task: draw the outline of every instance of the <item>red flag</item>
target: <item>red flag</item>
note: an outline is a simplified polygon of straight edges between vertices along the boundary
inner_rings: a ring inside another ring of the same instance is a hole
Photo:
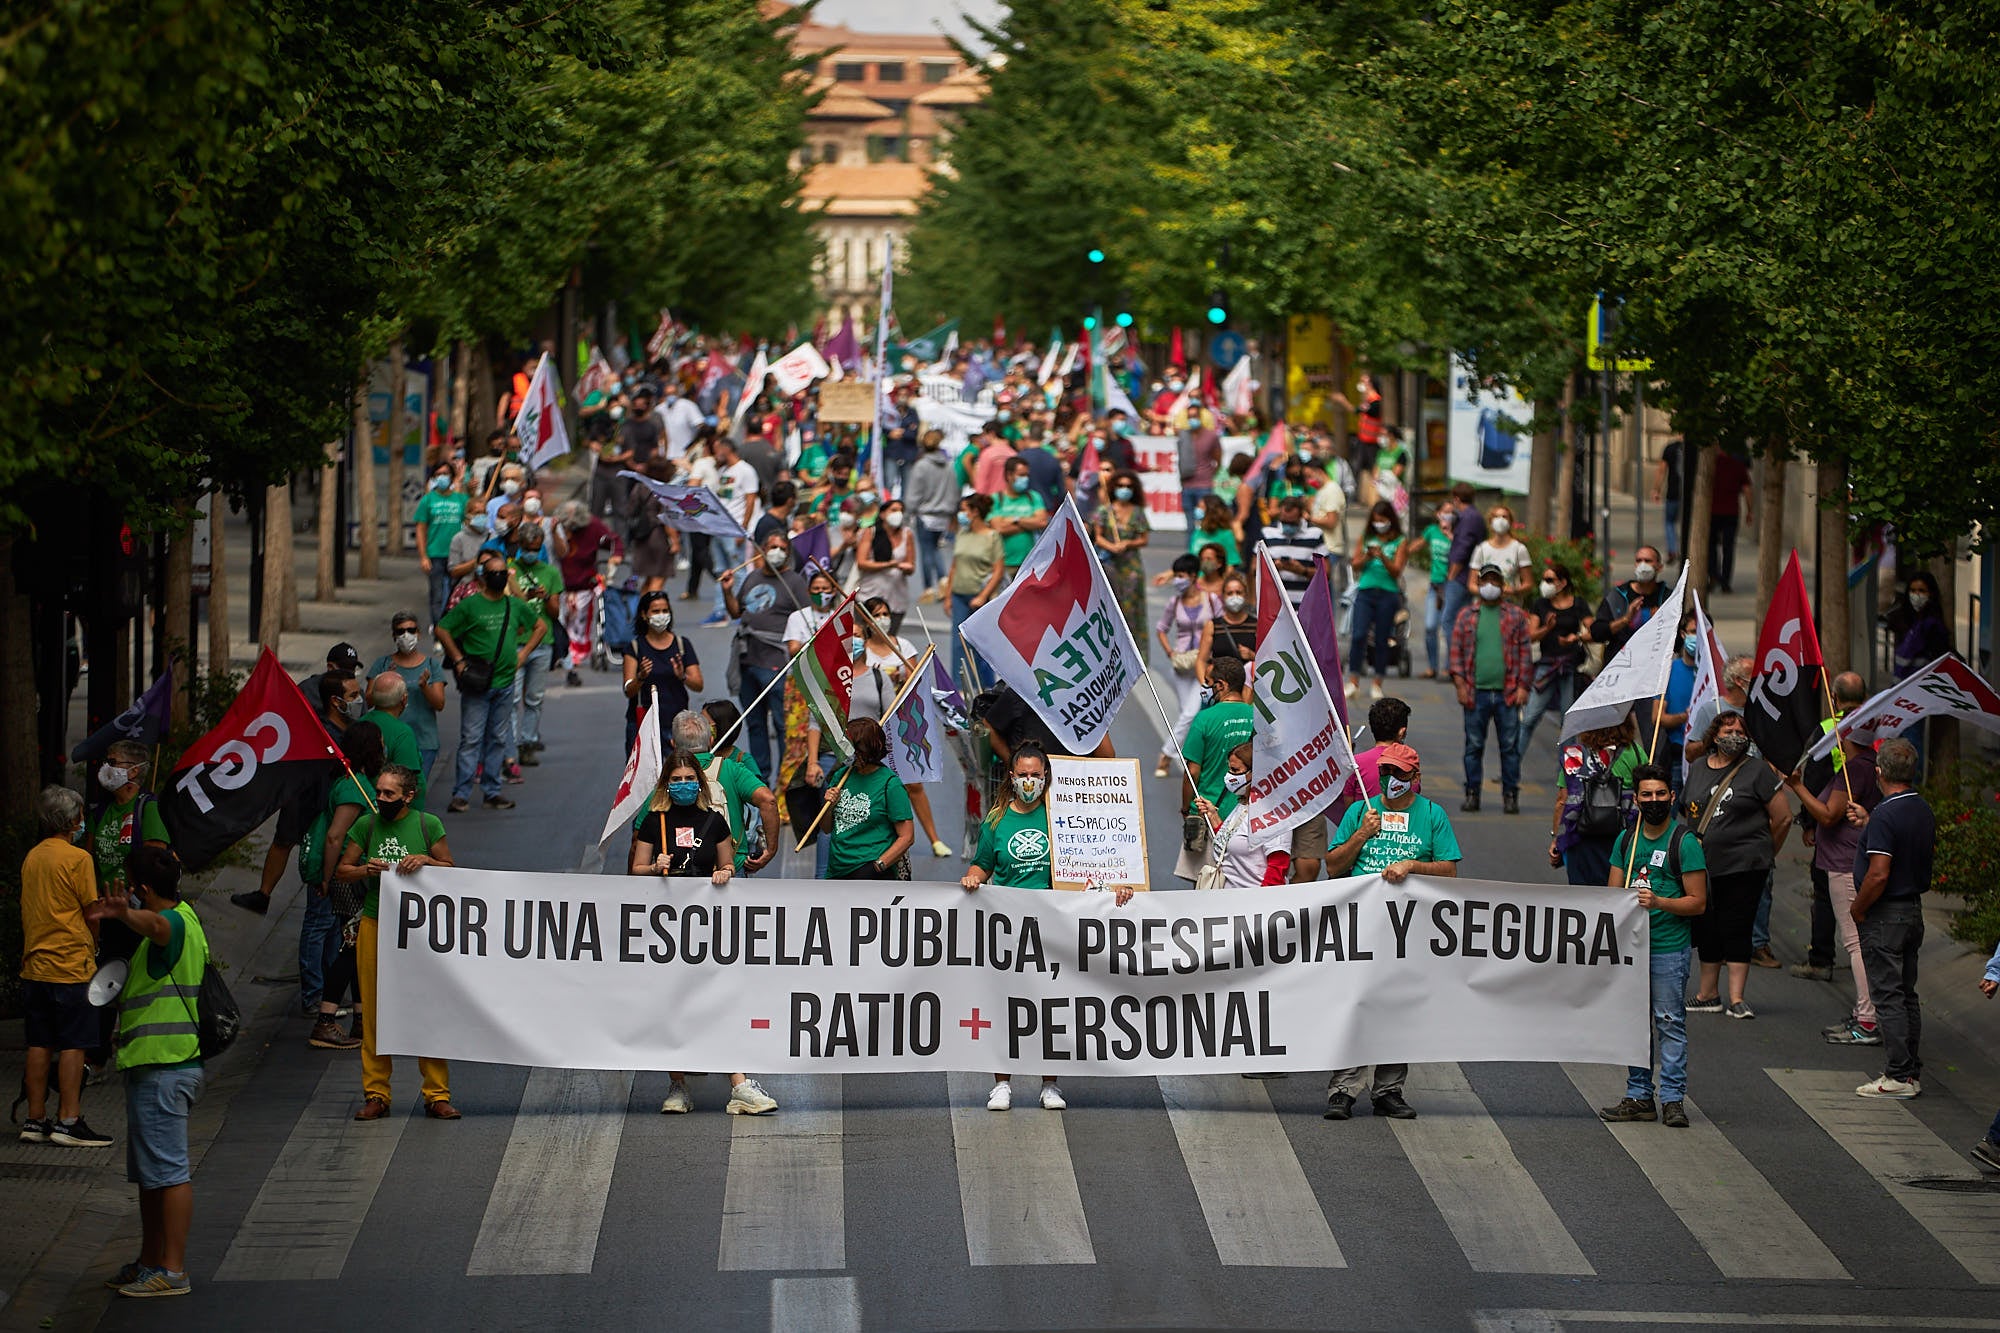
[[[1182,329],[1176,325],[1171,330],[1170,341],[1167,360],[1170,367],[1184,368],[1186,364]]]
[[[1793,549],[1760,628],[1755,660],[1756,673],[1745,712],[1746,729],[1767,760],[1784,773],[1791,772],[1820,734],[1822,656],[1797,554]]]
[[[200,869],[243,837],[291,799],[328,779],[341,754],[314,710],[268,648],[263,651],[249,679],[217,725],[181,754],[170,789],[161,796],[162,813],[174,835],[174,844],[186,869]]]

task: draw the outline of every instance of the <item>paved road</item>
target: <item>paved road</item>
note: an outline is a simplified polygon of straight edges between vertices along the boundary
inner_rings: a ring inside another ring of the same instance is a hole
[[[459,1124],[422,1119],[410,1061],[398,1069],[398,1113],[386,1124],[358,1126],[356,1058],[307,1049],[300,1026],[275,1042],[234,1103],[199,1172],[192,1300],[107,1307],[106,1329],[422,1329],[592,1325],[824,1330],[1123,1326],[1583,1329],[1597,1324],[1813,1326],[1867,1315],[1854,1326],[2000,1329],[2000,1193],[1921,1189],[1909,1177],[1977,1178],[1962,1154],[1989,1119],[2000,1071],[1935,1037],[1925,1098],[1909,1105],[1859,1102],[1850,1089],[1873,1071],[1870,1057],[1822,1045],[1815,1033],[1845,1009],[1836,988],[1761,971],[1753,979],[1754,1023],[1692,1016],[1693,1131],[1604,1126],[1590,1109],[1615,1099],[1623,1075],[1602,1067],[1483,1064],[1419,1067],[1410,1081],[1417,1122],[1322,1122],[1323,1079],[1154,1078],[1068,1082],[1069,1112],[985,1113],[983,1075],[807,1076],[769,1079],[784,1109],[759,1120],[720,1115],[721,1078],[697,1081],[701,1114],[660,1117],[666,1075],[575,1073],[460,1064],[452,1073]],[[596,833],[619,761],[622,704],[612,676],[591,676],[583,688],[550,691],[546,758],[506,815],[477,811],[450,821],[455,854],[468,866],[573,870]],[[1551,750],[1548,728],[1531,763],[1528,813],[1460,819],[1469,870],[1492,878],[1541,879]],[[1408,685],[1433,792],[1457,793],[1458,712],[1444,685]],[[1113,732],[1120,753],[1152,756],[1158,736],[1145,704],[1133,703]],[[1148,816],[1156,857],[1177,835],[1163,782]],[[1802,930],[1802,909],[1787,893],[1779,911],[1781,949]],[[938,793],[943,837],[960,845],[960,802]],[[919,877],[955,878],[960,862],[917,854]],[[721,662],[722,633],[694,630],[705,661]]]

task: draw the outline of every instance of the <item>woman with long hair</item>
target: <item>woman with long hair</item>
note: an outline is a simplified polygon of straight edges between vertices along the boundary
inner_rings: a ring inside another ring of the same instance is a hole
[[[1108,500],[1100,506],[1093,522],[1093,541],[1105,564],[1105,571],[1121,611],[1144,663],[1150,638],[1146,632],[1145,578],[1143,552],[1151,536],[1142,489],[1137,475],[1128,469],[1113,472]]]
[[[663,750],[670,748],[667,728],[672,718],[689,708],[690,692],[702,690],[704,681],[699,660],[693,644],[676,633],[670,595],[662,588],[641,595],[634,639],[623,652],[623,689],[627,703],[625,752],[629,755],[637,736],[641,709],[650,709],[654,724],[660,730]]]
[[[1402,601],[1401,582],[1408,554],[1401,518],[1389,500],[1379,500],[1372,506],[1367,530],[1357,538],[1349,561],[1356,575],[1349,659],[1352,674],[1347,687],[1351,697],[1365,671],[1363,649],[1372,639],[1374,658],[1373,699],[1383,698],[1396,615]]]

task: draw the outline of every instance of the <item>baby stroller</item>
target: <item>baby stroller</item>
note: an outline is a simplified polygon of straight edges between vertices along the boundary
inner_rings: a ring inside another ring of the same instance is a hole
[[[597,599],[591,656],[592,668],[601,672],[613,669],[634,640],[640,594],[638,588],[639,578],[630,576],[616,585],[604,584]]]
[[[1389,658],[1401,678],[1408,679],[1413,675],[1413,656],[1411,646],[1411,620],[1408,597],[1398,588],[1398,599],[1389,646]],[[1341,594],[1338,605],[1337,628],[1340,651],[1345,654],[1350,651],[1352,635],[1352,612],[1357,588],[1351,581]],[[1354,663],[1343,661],[1343,670],[1349,679],[1357,679],[1361,673],[1357,672]],[[1363,662],[1373,662],[1373,642],[1363,645]]]

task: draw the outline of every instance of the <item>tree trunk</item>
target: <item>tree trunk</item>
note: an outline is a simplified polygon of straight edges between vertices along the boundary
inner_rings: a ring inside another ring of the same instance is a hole
[[[1755,514],[1758,546],[1758,606],[1768,606],[1775,593],[1788,553],[1784,522],[1788,460],[1779,450],[1783,445],[1774,442],[1763,458],[1762,480],[1757,489]]]
[[[210,671],[228,671],[232,657],[228,574],[226,555],[226,521],[229,507],[226,495],[219,490],[211,495],[209,508],[211,573],[208,600],[208,658]]]
[[[276,530],[279,543],[280,567],[282,574],[281,631],[296,632],[302,628],[295,556],[295,537],[293,517],[292,480],[288,479],[277,488],[282,494],[282,525]],[[270,535],[267,530],[267,560],[270,552]]]
[[[1551,517],[1551,499],[1555,487],[1561,428],[1554,431],[1539,432],[1533,436],[1531,448],[1529,490],[1524,526],[1535,533],[1552,534],[1555,530]]]
[[[1819,594],[1819,632],[1828,677],[1850,670],[1850,598],[1846,579],[1848,560],[1848,499],[1845,460],[1824,458],[1817,463],[1818,519],[1816,578]]]
[[[187,685],[198,672],[197,645],[189,639],[192,598],[192,529],[185,526],[172,537],[167,549],[163,619],[164,635],[179,685],[171,694],[171,723],[177,727],[185,723],[188,711]],[[176,512],[184,524],[190,521],[192,505],[184,500],[176,504]]]
[[[282,485],[267,487],[264,510],[264,555],[259,613],[256,635],[260,647],[279,655],[284,615],[284,572],[289,560],[289,489]]]
[[[391,389],[387,427],[388,448],[387,485],[387,535],[384,546],[392,554],[404,554],[403,487],[408,426],[405,386],[406,370],[402,337],[398,335],[391,341],[388,356]]]
[[[325,463],[321,471],[318,490],[316,560],[316,601],[331,603],[336,600],[335,554],[339,535],[337,493],[339,481],[338,463],[343,442],[337,439],[329,442],[325,449]]]
[[[1714,444],[1697,444],[1684,436],[1684,447],[1696,447],[1696,469],[1690,493],[1685,499],[1689,521],[1686,557],[1689,565],[1689,584],[1701,593],[1706,607],[1709,587],[1712,516],[1711,512],[1716,462]]]
[[[468,397],[469,420],[466,437],[466,453],[468,460],[483,456],[486,452],[484,444],[489,432],[493,430],[498,406],[495,398],[492,371],[483,340],[475,340],[472,345],[469,360],[471,382]]]
[[[1555,512],[1549,530],[1556,541],[1566,541],[1572,539],[1575,480],[1574,431],[1575,376],[1570,374],[1565,380],[1558,433],[1559,447],[1552,451],[1552,463],[1555,469]]]
[[[1959,636],[1959,605],[1956,585],[1958,570],[1956,542],[1943,554],[1930,562],[1928,568],[1938,584],[1940,609],[1950,633],[1949,646],[1955,650],[1962,646]],[[1936,775],[1959,763],[1961,749],[1960,724],[1956,718],[1932,717],[1928,722],[1928,742],[1925,752],[1926,773]]]
[[[462,446],[468,440],[470,419],[468,397],[470,387],[471,351],[467,342],[460,340],[454,344],[449,435]]]
[[[0,819],[11,825],[27,818],[40,781],[39,745],[37,726],[39,717],[32,648],[33,640],[29,598],[19,589],[14,564],[18,538],[0,538]]]
[[[358,567],[360,578],[377,579],[380,573],[380,542],[378,501],[368,406],[369,381],[365,371],[355,393],[354,412],[354,454],[353,465],[356,484],[357,506]]]

